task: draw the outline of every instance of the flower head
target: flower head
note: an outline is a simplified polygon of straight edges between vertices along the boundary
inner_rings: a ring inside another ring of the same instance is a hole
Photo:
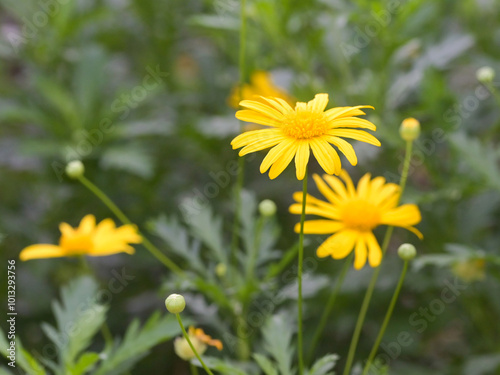
[[[346,107],[333,108],[325,111],[328,101],[328,94],[317,94],[314,99],[306,103],[298,102],[293,109],[285,100],[278,98],[263,98],[265,103],[248,100],[244,100],[239,104],[246,109],[236,112],[236,117],[241,120],[269,126],[272,128],[246,132],[236,137],[231,143],[233,149],[244,147],[239,153],[240,156],[272,147],[261,164],[260,170],[263,174],[270,168],[269,177],[274,180],[284,170],[295,156],[296,176],[300,181],[304,178],[311,150],[322,168],[329,174],[339,174],[341,169],[341,160],[332,145],[336,146],[346,157],[352,165],[357,165],[357,158],[353,148],[344,138],[349,138],[380,146],[380,142],[372,135],[356,128],[376,130],[375,125],[368,121],[353,116],[366,114],[359,108],[373,107],[368,106]]]
[[[29,246],[22,250],[20,254],[20,259],[24,261],[32,259],[49,258],[80,255],[99,256],[104,256],[124,252],[131,254],[134,253],[134,248],[129,245],[129,243],[139,243],[143,240],[133,225],[124,225],[117,228],[112,219],[106,219],[97,224],[94,215],[86,215],[81,221],[78,228],[72,228],[68,223],[61,223],[60,226],[61,235],[59,245],[45,244],[38,244]]]
[[[374,229],[380,225],[389,225],[402,227],[411,231],[422,239],[422,234],[413,226],[421,222],[421,215],[417,206],[413,204],[398,205],[400,190],[398,185],[391,183],[386,183],[383,177],[370,178],[370,174],[365,174],[360,180],[356,189],[348,174],[343,169],[340,174],[341,179],[334,176],[326,175],[322,178],[315,174],[313,177],[320,192],[324,195],[328,202],[307,195],[306,202],[306,214],[322,216],[326,219],[305,221],[304,226],[304,234],[333,234],[318,247],[317,252],[318,257],[332,256],[335,260],[346,257],[354,248],[355,254],[355,268],[360,269],[365,265],[367,257],[372,268],[378,266],[382,258],[382,251],[373,233]],[[298,202],[290,206],[290,212],[294,214],[300,214],[302,206],[302,192],[294,194],[294,199]],[[296,224],[295,231],[300,231],[300,224]]]
[[[199,355],[202,355],[206,350],[208,345],[216,347],[219,351],[223,349],[223,345],[220,340],[212,339],[208,334],[207,336],[201,328],[195,328],[191,326],[188,331],[188,336]],[[195,355],[192,350],[187,341],[184,337],[177,337],[174,342],[174,349],[177,355],[184,360],[189,360],[195,357]]]
[[[259,98],[262,96],[267,97],[277,97],[281,98],[291,105],[294,105],[296,101],[285,91],[278,87],[274,84],[269,73],[264,71],[255,71],[250,78],[250,83],[234,87],[228,100],[231,107],[238,109],[241,100],[255,100],[265,102]]]

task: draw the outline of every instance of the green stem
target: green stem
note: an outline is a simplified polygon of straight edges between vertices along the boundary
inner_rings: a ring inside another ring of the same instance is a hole
[[[201,364],[207,373],[211,375],[215,375],[212,372],[206,365],[194,347],[186,331],[181,319],[180,314],[175,314],[178,322],[180,326],[183,333],[184,337],[188,343],[194,354]]]
[[[133,224],[131,221],[105,193],[85,177],[82,176],[77,179],[86,187],[104,203],[115,215],[123,224]],[[165,255],[142,234],[138,231],[142,238],[142,244],[149,252],[170,270],[180,276],[184,276],[184,271]]]
[[[239,221],[241,209],[241,193],[244,181],[244,159],[240,156],[238,159],[238,172],[235,190],[235,219],[233,223],[230,260],[229,259],[230,264],[236,261],[236,254],[238,245],[239,231]],[[241,100],[242,98],[241,92],[246,78],[246,63],[245,59],[246,51],[246,0],[241,0],[240,8],[240,29],[239,52],[239,76],[240,98]],[[243,126],[243,122],[240,121],[240,131]]]
[[[346,259],[342,268],[334,289],[330,295],[326,306],[323,312],[320,322],[317,327],[309,348],[308,359],[309,364],[312,361],[315,349],[323,331],[325,327],[332,310],[337,297],[343,284],[345,277],[350,266],[351,266],[354,255],[353,251],[350,256]]]
[[[255,266],[258,257],[261,237],[261,235],[264,224],[266,217],[260,217],[257,222],[255,233],[255,240],[253,248],[250,251],[249,258],[247,264],[246,271],[246,275],[248,282],[252,282],[255,276]]]
[[[382,339],[385,333],[386,329],[391,317],[397,300],[403,284],[407,271],[408,265],[408,261],[405,261],[403,269],[398,283],[391,300],[389,307],[387,311],[382,325],[375,342],[373,347],[371,351],[364,369],[362,375],[367,375]]]
[[[381,268],[380,264],[374,271],[367,290],[364,297],[351,342],[348,353],[343,375],[349,375],[351,370],[357,346],[366,315]],[[403,169],[399,185],[400,187],[400,193],[398,202],[404,191],[408,176],[412,153],[412,141],[407,141],[406,146],[405,157],[403,165]],[[393,232],[394,227],[390,226],[387,229],[383,242],[381,250],[382,250],[382,260],[385,255]]]
[[[198,369],[197,367],[190,362],[190,370],[192,375],[197,375],[199,374]]]
[[[299,242],[298,265],[298,344],[297,348],[298,352],[299,371],[299,375],[302,375],[304,371],[303,346],[303,329],[302,314],[303,310],[302,305],[303,304],[302,297],[302,283],[303,263],[304,251],[303,247],[304,233],[305,211],[306,207],[307,187],[307,182],[308,178],[306,169],[305,176],[303,180],[303,185],[302,208],[300,226]]]

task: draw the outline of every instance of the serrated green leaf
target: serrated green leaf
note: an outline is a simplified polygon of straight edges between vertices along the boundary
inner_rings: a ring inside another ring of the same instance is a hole
[[[339,358],[339,356],[335,354],[328,354],[321,358],[316,361],[312,367],[305,375],[333,375],[336,373],[329,371],[334,368]]]
[[[129,327],[122,342],[115,346],[103,361],[94,373],[94,375],[119,375],[125,373],[130,369],[142,358],[147,355],[151,348],[164,341],[168,340],[182,333],[174,315],[170,314],[161,317],[158,311],[150,317],[141,330],[139,320],[134,320]]]
[[[45,375],[46,373],[43,367],[33,357],[29,352],[24,349],[20,338],[16,335],[16,366],[24,370],[29,375]],[[8,356],[7,349],[10,345],[2,328],[0,326],[0,341],[1,355],[9,361],[11,360],[6,357]]]
[[[284,314],[277,314],[269,318],[263,328],[264,343],[263,347],[274,359],[278,363],[278,368],[281,374],[287,374],[291,375],[295,373],[292,367],[294,352],[291,341],[294,330],[288,316]]]
[[[278,371],[273,363],[273,362],[263,355],[258,353],[257,353],[253,355],[253,356],[257,363],[259,365],[266,375],[278,375]]]
[[[89,370],[99,361],[100,357],[98,353],[88,352],[81,355],[74,367],[68,369],[69,375],[81,375],[85,374]]]

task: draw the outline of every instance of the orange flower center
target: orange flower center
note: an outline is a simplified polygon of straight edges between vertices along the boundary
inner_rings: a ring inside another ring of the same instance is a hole
[[[380,213],[377,207],[369,202],[364,200],[353,200],[346,203],[341,209],[341,218],[342,220],[348,228],[361,231],[370,231],[380,224]]]
[[[69,255],[74,254],[85,254],[93,247],[93,243],[92,238],[89,234],[76,234],[71,236],[62,236],[60,240],[60,245]]]
[[[283,122],[284,122],[284,126],[281,128],[285,135],[297,139],[307,139],[323,135],[328,129],[327,122],[324,117],[323,113],[317,113],[306,111],[296,111],[287,115]]]

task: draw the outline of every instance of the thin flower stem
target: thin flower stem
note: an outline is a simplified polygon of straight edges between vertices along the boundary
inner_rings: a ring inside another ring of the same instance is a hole
[[[327,303],[322,315],[320,322],[317,327],[310,345],[309,347],[308,360],[308,364],[312,361],[315,349],[323,331],[325,327],[332,310],[337,297],[342,286],[346,275],[349,268],[351,266],[354,255],[353,251],[350,256],[346,259],[342,268],[339,276],[336,282],[335,287],[330,295]]]
[[[374,271],[364,298],[360,312],[357,321],[349,349],[343,375],[349,375],[352,367],[357,346],[366,315],[380,271],[382,265],[379,265]],[[400,187],[400,192],[399,199],[402,195],[406,185],[412,154],[412,141],[407,141],[406,146],[405,157],[403,165],[403,169],[399,185]],[[390,226],[387,229],[383,242],[381,250],[382,250],[382,259],[385,255],[393,232],[394,227]]]
[[[199,373],[197,367],[190,362],[190,366],[191,374],[194,375],[198,375]]]
[[[307,187],[307,168],[303,182],[303,187],[302,208],[300,226],[299,242],[298,263],[298,344],[297,348],[298,352],[299,369],[299,375],[302,375],[304,371],[303,346],[303,340],[302,303],[302,283],[303,263],[304,251],[303,247],[304,233],[305,211],[306,207]]]
[[[131,221],[118,207],[103,191],[85,177],[82,176],[77,179],[103,202],[115,215],[123,224],[133,224]],[[184,276],[184,271],[165,255],[143,235],[138,231],[139,234],[142,238],[142,244],[153,256],[173,272],[180,276]]]
[[[233,222],[230,261],[229,259],[230,264],[236,261],[236,254],[238,245],[239,231],[239,221],[241,209],[241,193],[244,181],[244,168],[245,166],[243,157],[238,157],[238,172],[235,190],[235,218]],[[242,98],[241,94],[243,85],[245,83],[246,75],[246,63],[245,59],[246,53],[246,0],[241,0],[240,9],[239,61],[239,74],[240,98]],[[244,123],[240,121],[240,127],[241,129]]]
[[[181,319],[180,314],[175,314],[184,336],[189,345],[196,357],[199,361],[207,373],[211,375],[215,375],[212,372],[206,365],[196,350],[191,341],[188,334],[187,333]]]
[[[407,271],[408,265],[408,261],[405,261],[401,275],[397,286],[392,297],[389,307],[387,311],[382,325],[373,347],[371,351],[364,369],[362,375],[367,375],[382,339],[385,333],[388,324],[392,315],[393,311],[404,281]]]

